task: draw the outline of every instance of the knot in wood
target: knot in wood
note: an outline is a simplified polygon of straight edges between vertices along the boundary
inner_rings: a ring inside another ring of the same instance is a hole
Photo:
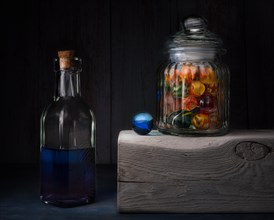
[[[236,155],[243,159],[250,161],[259,160],[267,156],[271,151],[271,149],[267,146],[263,144],[257,142],[249,141],[243,141],[245,142],[241,142],[236,145],[235,150]]]

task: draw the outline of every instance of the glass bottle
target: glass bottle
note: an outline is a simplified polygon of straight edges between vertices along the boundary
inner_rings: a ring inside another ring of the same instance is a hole
[[[88,105],[81,99],[80,84],[80,73],[82,70],[82,63],[81,59],[74,56],[74,51],[69,50],[67,51],[59,51],[58,56],[55,60],[55,68],[56,78],[55,93],[53,101],[43,112],[41,118],[41,129],[40,133],[41,137],[40,155],[41,177],[40,198],[44,203],[64,207],[76,206],[93,202],[95,198],[95,143],[95,117]]]
[[[218,36],[207,29],[207,23],[204,18],[197,16],[190,16],[183,21],[182,30],[175,34],[167,43],[167,48],[166,53],[168,62],[159,70],[158,91],[158,102],[157,127],[160,132],[169,134],[180,135],[222,135],[228,132],[229,124],[229,71],[227,66],[222,62],[221,57],[225,52],[222,41]]]

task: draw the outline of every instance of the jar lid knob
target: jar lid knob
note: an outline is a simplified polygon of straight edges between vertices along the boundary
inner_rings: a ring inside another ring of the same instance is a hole
[[[183,20],[183,28],[188,32],[202,32],[207,29],[207,23],[206,19],[200,16],[189,16]]]

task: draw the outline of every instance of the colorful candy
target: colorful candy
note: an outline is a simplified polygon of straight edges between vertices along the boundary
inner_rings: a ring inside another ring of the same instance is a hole
[[[218,108],[219,84],[217,76],[212,67],[208,64],[196,65],[198,64],[185,63],[187,64],[174,65],[165,71],[165,87],[163,103],[164,107],[164,113],[168,127],[182,128],[186,129],[199,129],[203,130],[210,129],[214,129],[218,128]]]
[[[132,121],[131,119],[132,127],[132,128],[137,134],[144,135],[148,134],[152,129],[153,127],[153,118],[150,113],[144,112],[140,112],[133,116]]]
[[[196,98],[197,97],[195,97],[191,95],[183,99],[182,104],[182,109],[185,110],[190,111],[194,109],[198,106],[198,102]]]
[[[198,129],[202,129],[204,130],[209,128],[210,124],[210,120],[208,115],[206,114],[200,113],[193,115],[192,121],[193,125]]]
[[[217,102],[216,98],[209,94],[204,94],[206,95],[201,96],[199,102],[200,112],[203,113],[211,113],[216,111],[217,109]]]
[[[203,84],[211,84],[215,82],[216,81],[216,77],[214,72],[213,71],[211,67],[203,67],[202,69],[201,67],[200,80]]]
[[[170,93],[166,93],[164,97],[164,113],[167,115],[173,112],[181,109],[181,99],[179,99],[175,97],[169,92]]]
[[[190,84],[192,81],[193,79],[194,81],[196,77],[197,79],[198,73],[198,67],[193,65],[183,65],[181,70],[180,75],[181,79],[186,83]]]
[[[191,93],[195,96],[199,97],[200,96],[204,93],[205,89],[205,85],[199,81],[193,81],[191,84]]]
[[[191,122],[191,120],[192,112],[188,111],[181,111],[181,113],[180,113],[173,118],[173,125],[178,128],[188,128],[190,126]]]
[[[177,98],[181,98],[182,96],[182,85],[177,85],[179,86],[174,86],[172,90],[173,96]]]
[[[216,80],[215,82],[210,84],[206,86],[206,92],[214,96],[217,96],[218,94],[218,83]]]
[[[191,120],[192,112],[190,111],[176,111],[169,115],[167,120],[169,124],[170,124],[177,128],[188,128],[191,124]]]

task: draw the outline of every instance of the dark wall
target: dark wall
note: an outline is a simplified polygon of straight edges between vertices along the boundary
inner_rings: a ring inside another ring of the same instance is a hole
[[[228,54],[223,57],[231,72],[231,128],[256,128],[265,129],[274,128],[274,73],[273,69],[274,61],[273,55],[274,23],[274,1],[224,0],[134,0],[130,1],[116,0],[81,0],[77,1],[63,0],[51,0],[45,1],[28,0],[15,2],[9,1],[7,6],[2,7],[1,19],[3,23],[1,28],[2,42],[1,86],[2,132],[0,163],[39,163],[39,118],[44,107],[52,100],[54,83],[53,60],[58,49],[75,49],[79,57],[83,58],[82,89],[82,95],[94,111],[97,119],[97,147],[99,163],[115,163],[117,158],[117,139],[119,131],[125,129],[131,129],[130,122],[131,117],[138,111],[147,111],[155,116],[155,110],[156,72],[162,58],[161,51],[168,36],[179,30],[180,20],[190,14],[199,14],[207,18],[210,30],[218,34],[223,40]]]

